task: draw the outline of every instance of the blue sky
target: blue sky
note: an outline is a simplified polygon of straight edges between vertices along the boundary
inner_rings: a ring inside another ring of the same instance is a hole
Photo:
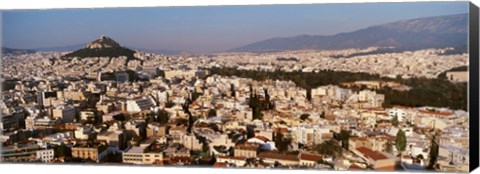
[[[331,35],[339,33],[352,31],[370,26],[406,19],[464,13],[468,13],[468,2],[413,2],[408,3],[371,3],[337,4],[283,5],[239,6],[166,7],[146,8],[117,8],[42,10],[18,10],[2,11],[2,44],[7,47],[14,48],[37,48],[75,45],[88,42],[97,38],[103,34],[111,37],[125,47],[158,50],[182,50],[194,53],[207,53],[223,51],[273,37],[287,37],[305,34],[314,35]]]

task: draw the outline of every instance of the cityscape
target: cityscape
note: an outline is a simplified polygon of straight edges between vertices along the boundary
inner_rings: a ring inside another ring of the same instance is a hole
[[[98,165],[185,166],[235,168],[406,171],[469,172],[469,121],[467,84],[468,80],[467,25],[466,2],[448,2],[466,7],[464,12],[445,15],[433,15],[393,21],[339,34],[305,35],[274,37],[219,51],[176,51],[172,49],[155,51],[125,45],[112,36],[98,32],[95,38],[70,50],[50,50],[7,48],[8,42],[4,40],[2,50],[2,81],[0,137],[1,163],[93,164]]]

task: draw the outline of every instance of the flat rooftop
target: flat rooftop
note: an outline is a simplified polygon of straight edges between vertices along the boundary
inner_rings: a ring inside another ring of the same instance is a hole
[[[135,147],[131,147],[126,153],[143,153],[144,152],[144,148],[143,147],[133,146]]]

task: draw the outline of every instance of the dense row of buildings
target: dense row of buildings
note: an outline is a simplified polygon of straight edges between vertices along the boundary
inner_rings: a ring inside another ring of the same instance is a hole
[[[114,58],[55,59],[58,53],[39,53],[4,57],[3,72],[7,85],[2,94],[1,108],[2,116],[0,139],[3,145],[1,156],[2,161],[59,163],[66,162],[117,163],[148,165],[202,165],[218,167],[295,168],[307,168],[349,170],[355,169],[372,170],[423,170],[429,165],[432,142],[439,145],[438,157],[433,168],[442,171],[468,171],[468,112],[444,108],[395,106],[390,108],[384,108],[385,95],[374,91],[384,85],[408,91],[410,87],[391,82],[358,81],[347,85],[367,85],[368,89],[354,90],[333,84],[314,88],[308,91],[289,81],[273,80],[257,81],[245,78],[209,75],[207,67],[235,67],[246,69],[279,69],[287,71],[346,70],[362,73],[367,65],[370,73],[392,76],[402,75],[406,78],[417,76],[433,78],[442,72],[456,66],[466,65],[466,55],[441,55],[435,50],[421,51],[337,59],[330,58],[334,52],[299,52],[236,56],[232,55],[201,56],[189,58],[141,53],[135,53],[139,60],[128,60],[124,57]],[[332,147],[340,147],[341,156],[324,153],[325,142],[332,143]],[[399,132],[405,133],[406,150],[399,150],[395,144]],[[276,60],[277,56],[298,57],[298,61]],[[350,132],[345,144],[339,136],[345,131]],[[340,53],[349,54],[358,50],[348,50]],[[307,99],[307,93],[311,93],[311,99]],[[413,59],[422,63],[412,63]]]

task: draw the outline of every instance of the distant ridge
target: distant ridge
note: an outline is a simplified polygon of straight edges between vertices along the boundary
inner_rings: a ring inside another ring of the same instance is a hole
[[[295,50],[304,50],[308,49],[319,50],[347,49],[352,48],[383,47],[395,47],[395,50],[415,50],[429,48],[438,48],[453,47],[459,51],[466,51],[467,43],[467,34],[468,14],[458,14],[456,15],[430,17],[399,21],[370,27],[350,32],[336,34],[331,36],[311,35],[301,35],[292,37],[278,38],[274,38],[253,43],[237,48],[229,50],[231,52],[265,52]]]
[[[54,51],[61,52],[70,51],[74,51],[82,48],[87,44],[83,43],[85,44],[80,44],[64,46],[52,47],[33,48],[32,49],[32,50],[44,52],[50,52]]]
[[[4,47],[2,47],[2,54],[26,54],[33,53],[37,52],[35,50],[25,49],[16,49]]]
[[[117,57],[124,56],[128,58],[129,60],[133,59],[137,59],[134,56],[135,51],[132,50],[127,48],[121,47],[119,43],[108,37],[102,35],[101,37],[87,44],[85,47],[70,53],[64,55],[63,57],[66,58],[78,57],[82,58],[93,57]]]
[[[137,50],[148,53],[162,54],[167,55],[176,55],[180,54],[185,51],[173,50],[157,49],[149,49],[135,48],[131,47],[132,49]]]

